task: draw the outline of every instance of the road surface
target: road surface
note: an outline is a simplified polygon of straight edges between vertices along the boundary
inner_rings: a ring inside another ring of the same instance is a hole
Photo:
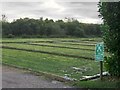
[[[64,83],[54,80],[48,79],[43,76],[37,76],[28,72],[24,70],[18,69],[12,67],[6,66],[2,66],[2,88],[70,88],[72,87],[64,84]]]

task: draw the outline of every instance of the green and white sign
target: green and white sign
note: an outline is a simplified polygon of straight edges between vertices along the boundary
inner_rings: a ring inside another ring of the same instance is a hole
[[[101,43],[97,43],[95,49],[95,60],[98,61],[103,61],[104,59],[104,46],[103,42]]]

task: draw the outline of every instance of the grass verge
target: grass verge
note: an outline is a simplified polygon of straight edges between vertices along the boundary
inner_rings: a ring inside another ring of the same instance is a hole
[[[120,89],[120,80],[113,81],[109,80],[109,78],[108,77],[104,77],[102,81],[100,79],[93,81],[80,81],[73,84],[75,86],[83,88],[114,88],[114,90],[116,89],[117,90],[119,87]]]

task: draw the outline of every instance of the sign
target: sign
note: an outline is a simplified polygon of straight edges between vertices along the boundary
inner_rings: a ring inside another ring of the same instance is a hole
[[[98,61],[103,61],[104,59],[104,46],[103,42],[101,43],[97,43],[95,49],[95,60]]]

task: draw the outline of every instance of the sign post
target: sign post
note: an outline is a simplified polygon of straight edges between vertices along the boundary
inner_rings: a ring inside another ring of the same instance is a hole
[[[102,80],[103,65],[104,55],[104,44],[102,43],[97,43],[95,49],[95,60],[100,62],[100,79]]]
[[[103,68],[103,63],[104,62],[100,61],[100,80],[102,80],[102,76]]]

